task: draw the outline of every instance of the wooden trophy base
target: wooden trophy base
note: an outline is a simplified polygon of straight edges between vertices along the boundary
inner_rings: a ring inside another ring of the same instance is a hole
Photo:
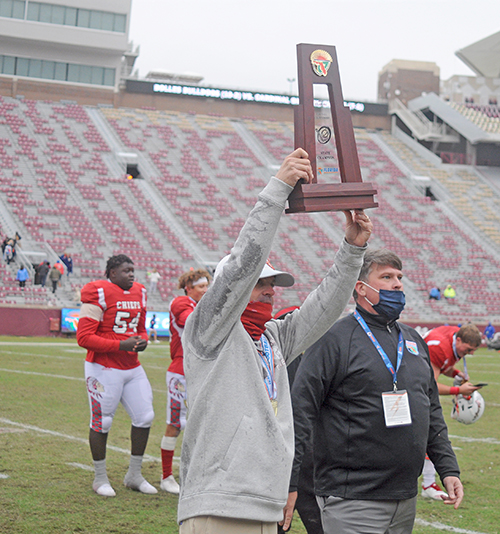
[[[347,183],[312,184],[297,184],[294,190],[289,197],[288,202],[289,207],[285,211],[285,213],[335,211],[374,208],[378,207],[378,203],[374,201],[373,196],[378,192],[371,183]]]

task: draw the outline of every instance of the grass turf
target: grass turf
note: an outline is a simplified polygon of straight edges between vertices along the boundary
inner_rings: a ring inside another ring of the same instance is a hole
[[[153,496],[139,494],[123,487],[123,478],[128,466],[130,422],[122,406],[118,409],[108,441],[108,475],[118,495],[114,499],[99,498],[91,489],[93,474],[89,469],[92,464],[87,440],[89,412],[83,376],[84,351],[72,339],[0,337],[0,532],[19,533],[153,533],[162,532],[168,534],[179,532],[176,522],[177,497],[162,492]],[[450,397],[441,398],[450,434],[461,468],[466,497],[458,511],[437,502],[418,499],[415,533],[428,534],[454,529],[491,534],[498,532],[500,491],[498,482],[500,455],[500,354],[481,349],[472,357],[468,357],[468,369],[474,380],[490,383],[481,392],[486,401],[486,412],[475,425],[462,425],[450,419],[451,404]],[[156,418],[151,431],[147,454],[159,459],[161,438],[164,432],[165,401],[165,372],[169,363],[168,343],[151,344],[140,357],[153,388]],[[153,459],[144,463],[143,472],[148,481],[158,487],[161,474],[160,462]],[[293,534],[306,533],[299,519],[295,518],[292,529]],[[181,454],[179,439],[176,456]]]

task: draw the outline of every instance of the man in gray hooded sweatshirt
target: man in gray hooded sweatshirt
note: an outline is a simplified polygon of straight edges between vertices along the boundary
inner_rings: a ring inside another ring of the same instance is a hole
[[[309,295],[300,308],[281,321],[271,320],[275,285],[290,286],[294,280],[290,274],[274,270],[266,261],[287,199],[298,180],[311,181],[312,172],[307,152],[297,148],[283,163],[278,172],[260,194],[230,254],[217,268],[214,282],[187,321],[182,339],[188,396],[188,419],[184,434],[181,461],[178,517],[181,534],[231,534],[276,533],[276,522],[283,521],[294,450],[293,420],[286,366],[326,332],[345,309],[356,282],[372,227],[370,220],[363,211],[345,212],[347,223],[345,237],[335,258],[335,262],[320,285]]]

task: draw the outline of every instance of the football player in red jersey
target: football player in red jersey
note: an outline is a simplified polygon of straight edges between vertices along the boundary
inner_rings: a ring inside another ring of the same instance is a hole
[[[131,456],[129,468],[124,480],[125,486],[146,494],[154,494],[158,491],[145,480],[141,473],[142,461],[154,415],[152,389],[146,374],[139,361],[137,353],[146,349],[148,342],[148,335],[145,327],[146,307],[146,288],[135,281],[134,264],[125,254],[110,257],[106,266],[106,280],[99,280],[86,284],[81,291],[81,308],[77,334],[78,344],[86,349],[85,374],[91,415],[89,441],[95,469],[93,488],[96,493],[103,496],[116,496],[109,482],[106,469],[106,442],[116,409],[120,401],[132,420],[131,439]]]
[[[186,320],[206,292],[211,278],[208,272],[204,269],[186,271],[179,278],[178,288],[184,290],[185,296],[176,297],[170,304],[170,354],[172,361],[167,371],[166,379],[167,383],[167,424],[166,431],[161,443],[162,471],[161,489],[170,493],[178,494],[180,488],[172,473],[172,464],[177,438],[180,432],[184,428],[186,421],[186,385],[183,367],[183,354],[181,338]]]
[[[464,356],[474,353],[481,343],[481,333],[475,325],[467,324],[461,327],[455,326],[440,326],[429,331],[423,337],[429,348],[430,359],[438,389],[439,395],[460,395],[468,396],[480,388],[470,383]],[[435,481],[436,472],[433,464],[430,459],[426,457],[423,470],[422,497],[439,501],[447,495]],[[457,384],[451,387],[438,381],[441,374],[453,378],[458,377]],[[455,366],[462,358],[464,362],[464,371],[459,371]]]

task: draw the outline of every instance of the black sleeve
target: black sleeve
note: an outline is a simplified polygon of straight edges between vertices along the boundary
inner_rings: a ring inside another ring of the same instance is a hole
[[[335,336],[330,330],[304,353],[299,367],[296,373],[291,392],[294,419],[295,441],[295,455],[290,484],[290,491],[296,491],[298,482],[301,463],[312,438],[313,427],[319,415],[321,407],[330,390],[331,384],[336,372],[338,364],[338,349],[334,341]]]

